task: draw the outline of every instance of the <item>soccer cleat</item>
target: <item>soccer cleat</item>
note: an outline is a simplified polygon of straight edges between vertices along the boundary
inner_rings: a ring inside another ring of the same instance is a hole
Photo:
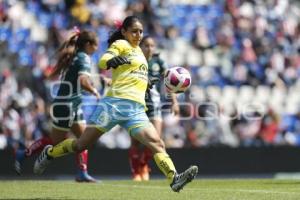
[[[48,145],[46,146],[45,147],[41,153],[38,157],[34,164],[34,170],[33,170],[35,174],[42,174],[45,170],[46,168],[50,163],[52,159],[47,153],[48,149],[54,146],[50,145]]]
[[[15,155],[14,168],[15,172],[19,175],[21,175],[22,169],[22,162],[24,161],[25,155],[25,151],[23,150],[16,150]]]
[[[82,182],[95,183],[99,181],[97,180],[91,176],[89,175],[87,171],[84,171],[80,170],[75,180],[77,181],[75,182]]]
[[[179,192],[185,185],[193,180],[196,176],[198,172],[198,167],[196,166],[192,166],[190,167],[182,173],[179,174],[175,173],[175,175],[173,179],[173,181],[170,185],[171,189],[175,192]]]
[[[135,173],[134,175],[133,173],[132,180],[134,181],[138,181],[136,182],[142,181],[142,178],[140,174]]]

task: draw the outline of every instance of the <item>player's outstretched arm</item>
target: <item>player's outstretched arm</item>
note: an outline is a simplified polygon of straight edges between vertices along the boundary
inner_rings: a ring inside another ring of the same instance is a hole
[[[81,85],[83,89],[93,94],[98,100],[101,97],[97,89],[93,86],[92,81],[91,81],[89,76],[84,74],[83,74],[79,76],[80,85]]]

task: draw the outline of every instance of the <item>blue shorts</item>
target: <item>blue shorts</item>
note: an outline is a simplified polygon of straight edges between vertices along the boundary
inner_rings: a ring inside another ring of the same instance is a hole
[[[93,125],[101,131],[106,132],[108,131],[116,125],[119,125],[127,130],[130,135],[135,134],[141,131],[145,127],[150,125],[150,121],[145,112],[145,109],[143,105],[137,102],[130,100],[112,97],[105,97],[99,101],[95,109],[91,115],[88,121],[88,125]]]

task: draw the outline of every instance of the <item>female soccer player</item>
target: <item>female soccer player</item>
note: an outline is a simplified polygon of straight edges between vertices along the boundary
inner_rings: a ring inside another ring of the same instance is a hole
[[[100,100],[89,121],[89,125],[79,139],[67,139],[55,146],[46,146],[35,162],[34,169],[34,173],[42,173],[53,158],[59,157],[74,152],[81,152],[98,140],[101,135],[108,131],[117,124],[127,129],[130,135],[152,150],[153,156],[157,165],[167,178],[173,191],[179,192],[186,184],[194,179],[198,171],[198,166],[192,166],[182,173],[178,174],[171,159],[165,150],[164,144],[156,130],[149,120],[145,112],[145,93],[148,83],[148,64],[139,46],[141,40],[143,35],[143,27],[139,19],[133,15],[125,18],[120,28],[112,34],[108,40],[109,48],[99,61],[100,68],[105,69],[112,69],[112,85],[110,90],[108,91],[107,96]]]
[[[147,109],[146,113],[152,124],[153,124],[159,135],[161,138],[162,128],[162,123],[161,98],[160,91],[164,74],[167,68],[166,64],[159,56],[159,54],[155,53],[156,47],[156,43],[154,39],[150,36],[146,36],[141,40],[140,46],[147,60],[148,64],[148,76],[149,82],[145,97]],[[150,169],[148,165],[149,160],[152,158],[152,154],[151,150],[142,145],[139,144],[139,142],[132,138],[131,142],[131,146],[129,150],[129,159],[133,180],[138,181],[145,180],[149,180],[149,173]],[[179,108],[177,100],[175,94],[171,94],[171,98],[172,102],[171,110],[175,115],[179,115]]]
[[[21,151],[20,149],[16,154],[15,168],[17,172],[21,173],[21,162],[22,158],[28,157],[42,149],[49,144],[57,144],[65,139],[70,130],[78,139],[82,134],[86,127],[86,126],[83,116],[83,112],[80,106],[82,99],[82,91],[85,90],[100,98],[100,95],[97,90],[92,84],[90,77],[91,64],[90,55],[96,51],[98,47],[98,40],[97,36],[94,32],[77,30],[77,32],[70,39],[63,43],[58,52],[58,60],[53,72],[50,76],[50,78],[54,77],[60,74],[61,76],[61,81],[59,87],[58,93],[53,102],[51,108],[52,126],[52,130],[50,134],[50,138],[46,136],[34,142],[28,149]],[[96,182],[96,180],[88,174],[87,168],[88,156],[88,151],[77,152],[77,156],[76,160],[78,168],[78,173],[76,179],[79,182]]]

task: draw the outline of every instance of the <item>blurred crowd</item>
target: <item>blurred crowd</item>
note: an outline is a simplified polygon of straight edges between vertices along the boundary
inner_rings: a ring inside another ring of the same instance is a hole
[[[239,147],[286,145],[300,146],[300,5],[298,1],[286,0],[142,0],[89,0],[61,0],[0,0],[0,149],[16,145],[29,145],[38,137],[49,132],[49,104],[51,100],[50,90],[51,82],[45,78],[55,63],[54,55],[61,42],[71,35],[72,27],[91,29],[99,34],[100,46],[97,52],[93,55],[94,71],[110,76],[107,72],[99,72],[96,63],[107,47],[107,37],[114,28],[115,21],[121,20],[128,15],[135,15],[141,18],[144,23],[145,33],[155,37],[160,55],[170,66],[183,66],[192,73],[192,85],[188,92],[178,96],[182,116],[174,116],[166,110],[164,114],[164,132],[163,136],[167,146],[177,148],[188,147],[226,146]],[[128,148],[130,144],[128,133],[116,126],[112,131],[101,139],[98,144],[110,148]]]

